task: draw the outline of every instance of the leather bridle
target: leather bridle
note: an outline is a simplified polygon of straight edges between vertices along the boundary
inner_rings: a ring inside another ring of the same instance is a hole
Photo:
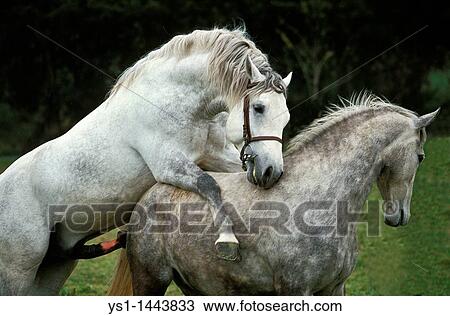
[[[252,136],[251,132],[250,123],[250,114],[249,116],[250,104],[249,97],[247,94],[244,98],[243,111],[244,117],[243,132],[244,144],[241,150],[240,155],[240,159],[242,163],[242,169],[247,172],[246,162],[255,158],[255,156],[251,154],[246,154],[245,151],[247,147],[251,143],[257,141],[277,141],[282,143],[282,139],[276,136]]]

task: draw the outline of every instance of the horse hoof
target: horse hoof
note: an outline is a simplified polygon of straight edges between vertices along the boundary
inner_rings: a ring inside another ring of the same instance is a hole
[[[223,260],[235,262],[239,262],[241,258],[240,256],[239,249],[239,244],[235,243],[227,242],[218,242],[217,244],[216,242],[216,247],[217,257]]]

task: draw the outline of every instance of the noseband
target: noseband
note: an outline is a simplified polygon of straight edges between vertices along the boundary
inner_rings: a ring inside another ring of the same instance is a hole
[[[247,172],[246,161],[253,160],[255,156],[250,154],[246,154],[245,151],[247,147],[251,143],[257,141],[267,141],[265,140],[276,141],[282,143],[282,139],[276,136],[257,136],[253,137],[251,133],[249,113],[250,102],[249,101],[249,96],[247,95],[244,99],[243,111],[244,117],[243,131],[244,145],[241,150],[240,155],[240,159],[242,163],[242,169]]]

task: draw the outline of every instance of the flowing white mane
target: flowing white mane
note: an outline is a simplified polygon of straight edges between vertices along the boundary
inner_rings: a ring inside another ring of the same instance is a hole
[[[214,29],[212,30],[197,30],[189,34],[176,36],[160,48],[149,53],[123,72],[109,93],[110,97],[123,87],[127,87],[140,76],[147,65],[155,59],[175,57],[181,59],[195,53],[209,53],[206,78],[209,83],[218,90],[220,95],[226,99],[231,107],[247,94],[258,94],[271,89],[284,93],[286,88],[280,75],[273,71],[268,61],[267,56],[263,54],[249,38],[246,32],[240,29],[231,30],[225,29]],[[267,79],[249,88],[249,79],[246,73],[246,59],[248,55],[260,71]]]
[[[389,111],[398,113],[407,117],[415,117],[416,113],[402,107],[395,105],[384,99],[366,91],[363,91],[359,93],[355,93],[348,99],[340,98],[340,104],[333,104],[328,108],[324,116],[315,120],[307,127],[289,141],[285,154],[288,155],[300,149],[305,146],[317,137],[334,126],[338,123],[351,117],[358,114],[364,113],[368,111]]]

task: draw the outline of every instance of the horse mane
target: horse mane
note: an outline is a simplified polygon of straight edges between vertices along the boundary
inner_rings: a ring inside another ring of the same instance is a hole
[[[317,137],[332,128],[337,124],[354,116],[359,114],[366,113],[370,111],[387,111],[394,112],[409,118],[414,118],[417,114],[412,111],[391,103],[386,99],[382,98],[364,90],[358,93],[353,93],[350,99],[339,97],[340,104],[332,104],[328,107],[323,116],[313,121],[309,126],[304,129],[289,141],[285,154],[289,155],[303,148],[310,143]]]
[[[250,39],[245,30],[240,28],[232,30],[215,28],[211,30],[196,30],[189,34],[176,36],[159,48],[149,53],[123,72],[119,77],[109,93],[110,97],[114,96],[122,87],[127,87],[142,74],[147,65],[156,59],[169,58],[174,58],[182,59],[194,53],[209,53],[206,80],[212,87],[216,88],[221,96],[226,99],[228,106],[233,106],[248,94],[256,95],[272,89],[285,93],[286,87],[280,75],[271,68],[266,55],[262,53]],[[249,87],[250,82],[246,72],[246,57],[249,57],[262,74],[266,77],[266,80]]]

